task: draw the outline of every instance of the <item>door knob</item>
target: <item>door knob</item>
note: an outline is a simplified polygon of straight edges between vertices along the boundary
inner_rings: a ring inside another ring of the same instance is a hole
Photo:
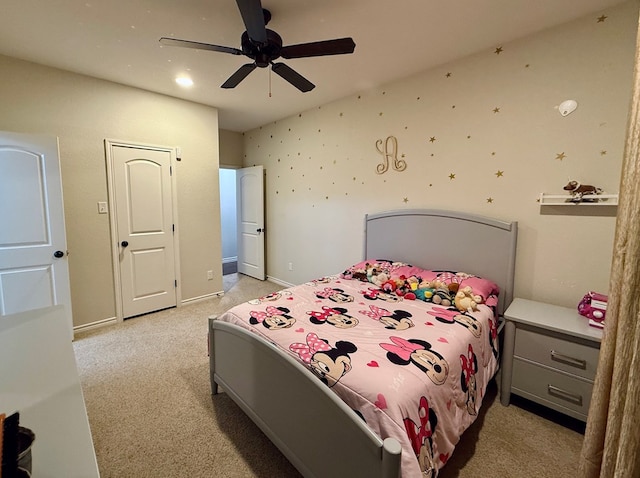
[[[127,247],[129,245],[128,241],[122,241],[121,244],[122,247]]]
[[[64,252],[62,251],[59,250],[55,251],[54,254],[53,254],[55,258],[62,258],[64,256]]]

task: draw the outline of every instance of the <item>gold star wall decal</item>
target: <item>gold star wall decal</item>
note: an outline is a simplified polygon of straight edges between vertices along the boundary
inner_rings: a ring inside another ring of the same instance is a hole
[[[455,174],[453,173],[452,172],[449,176],[450,181],[451,180],[454,180],[455,178]]]
[[[560,160],[561,161],[566,158],[566,154],[563,152],[560,153],[556,155],[556,159]]]
[[[495,174],[497,178],[503,177],[504,173],[504,171],[498,170]]]
[[[606,156],[607,152],[606,150],[602,150],[600,153],[600,155],[604,156],[605,154]]]
[[[500,112],[500,108],[499,107],[495,107],[493,110],[494,113],[498,113]]]
[[[433,137],[430,137],[429,141],[432,143],[436,141],[436,137],[435,136],[431,136]]]
[[[448,78],[452,76],[452,73],[451,72],[447,72],[445,76]]]
[[[493,198],[490,197],[486,199],[487,203],[493,203]]]
[[[494,53],[498,55],[503,52],[503,50],[502,46],[500,46],[495,49]]]
[[[600,15],[602,16],[598,17],[597,22],[600,23],[606,22],[605,21],[608,17],[605,15]]]
[[[409,201],[407,197],[404,197],[403,201],[404,203],[408,203],[408,201]]]

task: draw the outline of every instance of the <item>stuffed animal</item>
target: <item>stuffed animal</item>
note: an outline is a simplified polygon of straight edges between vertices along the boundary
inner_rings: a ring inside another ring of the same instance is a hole
[[[373,274],[369,277],[369,281],[374,284],[380,287],[389,280],[389,276],[384,272],[378,272]]]
[[[367,282],[368,278],[366,272],[363,270],[359,271],[357,271],[353,272],[349,278],[360,281]]]
[[[597,195],[602,193],[604,191],[601,189],[591,185],[583,185],[578,181],[572,180],[563,188],[565,191],[569,191],[572,197],[571,202],[583,202],[583,195]],[[588,199],[587,201],[597,201],[597,199]]]
[[[381,289],[388,293],[391,293],[396,291],[397,287],[397,285],[395,281],[391,279],[388,280],[382,284]]]
[[[373,283],[379,286],[389,278],[382,271],[382,270],[377,263],[371,264],[367,263],[365,264],[367,280],[372,283]]]
[[[416,288],[415,294],[417,299],[422,301],[431,302],[434,294],[434,289],[429,288],[425,286],[426,287],[419,286],[417,290]]]
[[[456,308],[461,312],[472,312],[478,309],[478,305],[483,302],[482,297],[476,294],[473,294],[472,288],[468,286],[461,288],[455,295],[454,302]]]
[[[452,305],[455,295],[447,284],[435,278],[434,280],[424,283],[425,288],[432,289],[433,291],[431,298],[431,302],[444,307],[448,307]],[[459,284],[455,284],[456,288]],[[454,284],[449,285],[454,287]]]
[[[397,295],[411,300],[412,295],[415,300],[415,295],[412,290],[411,283],[407,277],[401,274],[396,280],[396,289],[395,291]]]

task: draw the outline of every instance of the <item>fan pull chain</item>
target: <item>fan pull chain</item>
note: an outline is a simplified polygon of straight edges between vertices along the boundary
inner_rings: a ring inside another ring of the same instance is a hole
[[[272,96],[271,81],[271,74],[272,70],[273,69],[269,68],[269,76],[268,74],[269,80],[269,98],[273,97]]]

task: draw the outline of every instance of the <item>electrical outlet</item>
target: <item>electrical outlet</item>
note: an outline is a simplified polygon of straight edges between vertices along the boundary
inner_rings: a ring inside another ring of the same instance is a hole
[[[288,264],[288,269],[289,271],[293,271],[293,264],[294,263],[290,262]]]
[[[212,270],[208,270],[210,271],[207,271],[207,280],[212,280],[214,279],[214,275]]]

